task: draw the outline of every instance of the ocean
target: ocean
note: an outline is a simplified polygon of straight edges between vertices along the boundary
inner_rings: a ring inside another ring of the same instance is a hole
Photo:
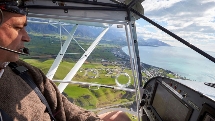
[[[192,80],[204,82],[215,82],[215,63],[211,61],[189,48],[180,47],[168,46],[160,46],[156,47],[148,46],[139,46],[139,54],[141,62],[158,67],[169,70],[180,75],[189,79]],[[123,47],[122,50],[127,54],[129,54],[128,49],[128,47]],[[215,52],[205,52],[207,53],[214,57],[215,57]]]

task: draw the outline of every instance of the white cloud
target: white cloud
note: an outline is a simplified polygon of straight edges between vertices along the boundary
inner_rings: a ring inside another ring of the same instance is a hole
[[[159,10],[164,8],[168,8],[172,6],[176,3],[181,1],[183,0],[145,0],[142,4],[144,7],[145,11],[152,11]]]
[[[160,23],[164,22],[166,23],[164,27],[183,38],[188,41],[194,44],[202,47],[207,50],[207,48],[208,48],[212,49],[215,44],[215,0],[146,0],[141,4],[144,6],[145,16],[155,21]],[[170,40],[175,40],[171,37],[170,37],[159,30],[158,30],[151,32],[151,28],[147,25],[148,26],[141,26],[143,27],[136,30],[145,37],[151,37],[156,38],[168,43],[173,42]]]

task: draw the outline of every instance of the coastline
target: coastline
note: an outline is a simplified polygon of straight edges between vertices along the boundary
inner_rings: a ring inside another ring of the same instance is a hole
[[[159,76],[173,78],[187,80],[189,80],[185,77],[183,77],[178,74],[166,69],[165,69],[151,65],[141,62],[140,61],[142,76],[143,80],[147,80],[153,77]],[[130,56],[125,53],[122,49],[122,47],[118,48],[116,48],[112,50],[112,52],[115,56],[116,58],[117,56],[117,60],[122,61],[124,67],[130,69],[131,69],[130,58]]]

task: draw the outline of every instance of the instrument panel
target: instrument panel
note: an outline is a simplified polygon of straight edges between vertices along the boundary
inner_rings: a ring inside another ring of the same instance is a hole
[[[187,80],[176,80],[163,77],[157,77],[150,79],[144,86],[144,92],[142,96],[142,100],[141,104],[142,104],[144,110],[143,113],[147,115],[148,120],[153,121],[215,121],[215,89],[211,87],[209,87],[200,82],[196,82]],[[203,90],[202,92],[199,90]]]

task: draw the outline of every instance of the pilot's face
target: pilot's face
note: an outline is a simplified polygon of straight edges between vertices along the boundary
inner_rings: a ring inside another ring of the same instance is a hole
[[[24,42],[29,42],[30,40],[30,39],[25,29],[25,27],[27,24],[27,19],[25,15],[18,14],[14,13],[6,12],[2,12],[4,13],[3,22],[0,26],[0,46],[13,50],[20,52],[23,52],[21,51],[24,47]],[[19,54],[0,49],[0,63],[5,62],[13,62],[18,60],[19,58]]]

